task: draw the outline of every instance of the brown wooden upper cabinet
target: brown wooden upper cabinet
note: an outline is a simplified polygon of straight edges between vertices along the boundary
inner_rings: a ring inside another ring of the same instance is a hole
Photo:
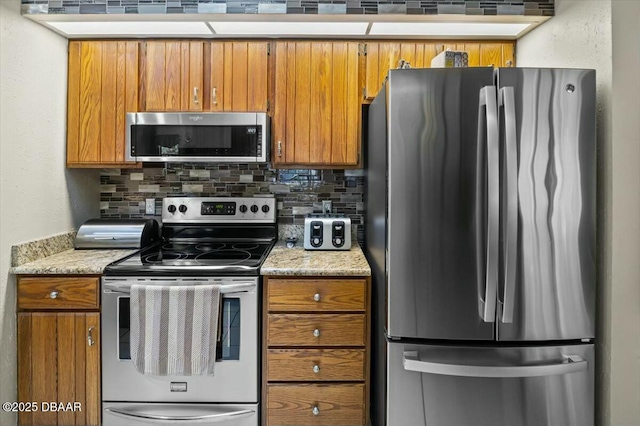
[[[206,109],[210,111],[232,111],[236,112],[251,111],[268,111],[268,56],[270,51],[268,42],[248,42],[244,41],[222,42],[214,41],[205,46],[206,55],[205,76],[209,76],[205,84],[209,99],[205,99]]]
[[[436,55],[447,49],[453,50],[466,51],[469,57],[469,67],[476,67],[481,66],[510,67],[515,66],[514,49],[514,42],[441,42],[427,41],[429,42],[367,42],[365,46],[365,85],[363,95],[364,99],[373,99],[378,93],[389,70],[397,68],[400,59],[409,62],[412,68],[429,68],[432,60]]]
[[[156,111],[202,111],[204,94],[204,41],[147,41],[144,46],[144,59],[141,64],[142,68],[142,81],[141,94],[143,101],[143,110],[151,112]]]
[[[275,166],[357,166],[359,158],[360,141],[361,91],[359,81],[359,46],[357,42],[331,42],[325,41],[304,42],[283,41],[275,43],[275,103],[272,123],[273,147],[271,158]]]
[[[145,111],[266,111],[268,106],[268,42],[231,41],[227,42],[183,41],[147,41],[145,45],[145,49],[142,72],[143,80],[141,95],[144,101],[143,106]]]
[[[125,112],[138,111],[138,65],[139,45],[138,41],[70,41],[69,46],[67,139],[67,167],[100,167],[111,166],[130,167],[138,164],[125,162]]]

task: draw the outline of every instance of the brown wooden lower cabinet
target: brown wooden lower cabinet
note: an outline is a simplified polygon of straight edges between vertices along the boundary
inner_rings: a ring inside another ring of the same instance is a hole
[[[18,400],[27,410],[19,410],[18,421],[20,425],[100,425],[100,314],[97,310],[98,298],[97,277],[62,277],[18,277]],[[66,311],[52,311],[61,307],[69,309]]]
[[[365,425],[365,413],[363,401],[365,397],[365,384],[268,384],[267,389],[267,398],[266,403],[270,426],[297,425]]]
[[[370,277],[269,277],[265,278],[263,337],[263,377],[262,424],[268,426],[303,425],[323,425],[360,426],[367,425],[369,418],[369,386],[370,283]]]

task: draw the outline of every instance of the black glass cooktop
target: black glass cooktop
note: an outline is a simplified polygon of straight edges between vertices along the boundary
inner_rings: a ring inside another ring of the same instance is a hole
[[[105,270],[106,275],[146,275],[156,273],[168,273],[182,275],[189,275],[213,272],[217,274],[257,274],[262,263],[273,245],[275,241],[232,241],[184,242],[166,241],[147,248],[131,256],[109,266]]]

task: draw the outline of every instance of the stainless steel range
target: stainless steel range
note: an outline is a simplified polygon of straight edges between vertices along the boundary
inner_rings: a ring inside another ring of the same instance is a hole
[[[277,238],[275,198],[165,198],[163,202],[162,241],[108,267],[102,281],[102,373],[103,425],[195,423],[200,425],[257,426],[259,422],[259,302],[260,285],[259,269]],[[222,299],[221,325],[216,351],[215,376],[156,376],[139,374],[131,361],[129,336],[130,332],[130,313],[129,292],[133,284],[170,286],[220,284]]]

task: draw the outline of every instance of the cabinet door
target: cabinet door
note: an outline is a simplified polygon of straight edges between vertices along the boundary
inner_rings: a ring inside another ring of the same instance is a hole
[[[210,42],[209,47],[210,52],[208,61],[209,73],[208,103],[210,111],[232,111],[236,112],[251,111],[268,111],[268,62],[269,42],[253,42],[235,41],[233,42]]]
[[[318,166],[340,166],[357,165],[360,146],[360,119],[361,111],[358,72],[358,44],[354,42],[277,42],[276,47],[275,84],[275,99],[273,123],[274,148],[272,158],[275,164],[281,166],[313,165]]]
[[[203,82],[204,62],[203,58],[204,42],[200,41],[187,42],[175,41],[150,41],[145,43],[145,55],[143,63],[143,85],[141,89],[143,95],[145,111],[203,111]]]
[[[100,332],[99,313],[76,313],[70,312],[58,313],[20,312],[18,316],[18,401],[23,402],[34,402],[38,404],[37,411],[19,413],[19,424],[26,425],[77,424],[88,425],[98,425],[100,421]],[[42,404],[51,402],[64,403],[65,410],[53,410]],[[80,403],[81,409],[72,409],[74,401]]]
[[[381,88],[389,70],[397,68],[401,59],[409,62],[412,68],[430,68],[431,60],[444,50],[463,51],[468,53],[468,67],[488,66],[501,67],[505,66],[509,67],[515,66],[514,49],[514,42],[501,42],[495,43],[458,41],[454,42],[432,42],[371,42],[366,44],[365,78],[364,99],[374,99]]]
[[[421,68],[430,67],[431,60],[439,53],[437,44],[430,42],[374,42],[366,44],[365,90],[364,88],[364,99],[373,99],[379,91],[387,75],[388,70],[397,68],[398,64],[401,59],[409,63],[412,68]]]
[[[69,45],[67,138],[67,167],[98,167],[124,165],[129,166],[137,164],[125,162],[125,113],[138,111],[138,42],[112,41],[71,41]]]

